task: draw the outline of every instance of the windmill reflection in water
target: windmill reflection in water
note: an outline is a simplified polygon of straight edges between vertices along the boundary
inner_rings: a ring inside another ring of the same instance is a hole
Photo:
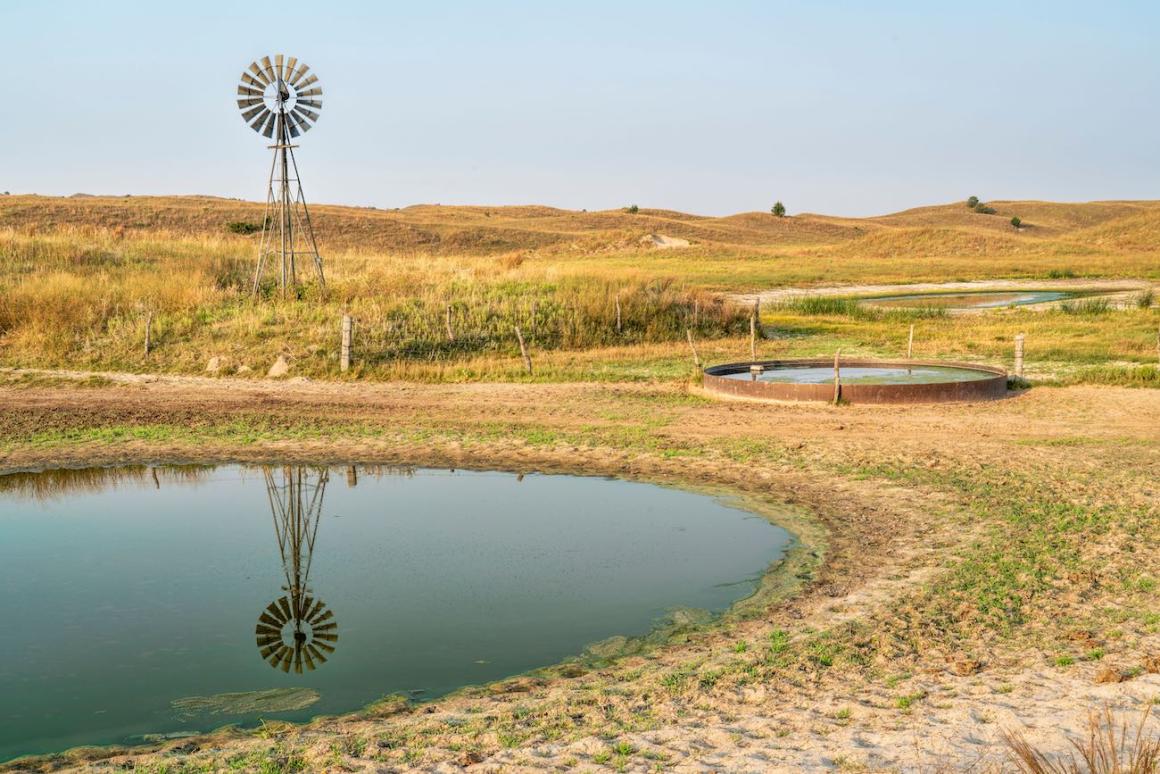
[[[326,468],[309,468],[302,466],[285,466],[279,469],[262,468],[285,576],[284,595],[268,605],[259,617],[255,632],[257,646],[263,659],[276,668],[301,674],[304,669],[311,671],[327,661],[327,656],[334,652],[337,639],[337,625],[334,615],[321,600],[315,598],[307,585],[329,472]]]

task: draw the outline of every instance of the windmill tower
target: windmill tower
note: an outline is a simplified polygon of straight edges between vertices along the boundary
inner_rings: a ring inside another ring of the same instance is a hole
[[[279,478],[270,467],[263,471],[286,582],[282,590],[286,593],[268,605],[260,615],[255,632],[257,646],[263,659],[276,668],[301,674],[304,666],[310,672],[327,660],[327,655],[334,652],[338,634],[334,615],[321,600],[316,599],[307,585],[329,472],[325,468],[316,470],[285,466]]]
[[[283,297],[299,283],[298,258],[311,259],[320,289],[325,290],[325,278],[298,172],[292,141],[308,130],[319,117],[322,91],[316,75],[309,72],[310,67],[294,58],[277,54],[272,63],[269,55],[254,62],[242,73],[237,102],[244,120],[257,132],[275,143],[269,146],[273,155],[268,181],[268,192],[252,292],[257,294],[266,270],[276,268]]]

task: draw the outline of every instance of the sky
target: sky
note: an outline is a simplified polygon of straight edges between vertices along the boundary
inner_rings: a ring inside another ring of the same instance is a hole
[[[868,215],[967,198],[1077,200],[1160,198],[1160,3],[1152,2],[766,2],[544,2],[281,2],[200,0],[195,3],[0,0],[0,50],[8,69],[0,126],[0,192],[49,194],[204,194],[263,200],[269,161],[266,141],[243,124],[234,100],[240,73],[256,57],[283,52],[311,64],[325,91],[321,120],[301,141],[298,160],[308,201],[387,208],[415,204],[543,204],[576,209],[606,209],[634,204],[708,214],[764,210],[780,199],[791,212]]]

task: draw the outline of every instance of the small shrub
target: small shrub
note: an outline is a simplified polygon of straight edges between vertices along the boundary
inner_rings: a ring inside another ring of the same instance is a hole
[[[777,201],[771,208],[770,213],[778,217],[784,217],[786,213],[786,209],[784,205],[781,201]]]
[[[235,221],[227,223],[227,228],[230,232],[241,235],[249,235],[257,232],[261,230],[262,226],[256,223],[241,221]]]
[[[991,215],[997,212],[994,208],[987,205],[979,201],[973,208],[975,212],[980,214]]]
[[[1047,273],[1047,277],[1053,279],[1058,279],[1075,278],[1076,276],[1075,272],[1069,269],[1052,269]]]
[[[980,202],[977,196],[971,195],[966,201],[966,206],[970,209],[975,209]]]
[[[1022,224],[1021,218],[1013,216],[1010,221],[1011,225],[1016,229],[1020,228]]]
[[[1150,288],[1138,294],[1135,300],[1136,306],[1141,309],[1146,309],[1151,307],[1154,301],[1154,291]]]
[[[634,204],[625,208],[625,212],[629,214],[635,214],[639,213],[639,205]]]

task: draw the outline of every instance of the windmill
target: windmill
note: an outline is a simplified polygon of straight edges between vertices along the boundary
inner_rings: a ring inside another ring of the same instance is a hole
[[[309,671],[326,662],[328,654],[333,653],[338,636],[334,615],[321,600],[316,599],[307,585],[325,490],[330,475],[327,469],[308,470],[304,467],[285,466],[279,478],[271,468],[264,468],[263,472],[286,581],[283,595],[268,605],[259,617],[255,632],[257,646],[263,659],[276,668],[301,674],[304,666]]]
[[[322,90],[310,68],[296,59],[277,54],[272,63],[269,55],[254,62],[242,73],[237,102],[243,118],[256,132],[273,141],[273,157],[268,180],[268,191],[253,290],[257,294],[268,265],[280,266],[279,283],[283,297],[299,282],[297,256],[311,257],[320,289],[325,289],[325,278],[298,172],[292,141],[311,128],[319,118]]]

